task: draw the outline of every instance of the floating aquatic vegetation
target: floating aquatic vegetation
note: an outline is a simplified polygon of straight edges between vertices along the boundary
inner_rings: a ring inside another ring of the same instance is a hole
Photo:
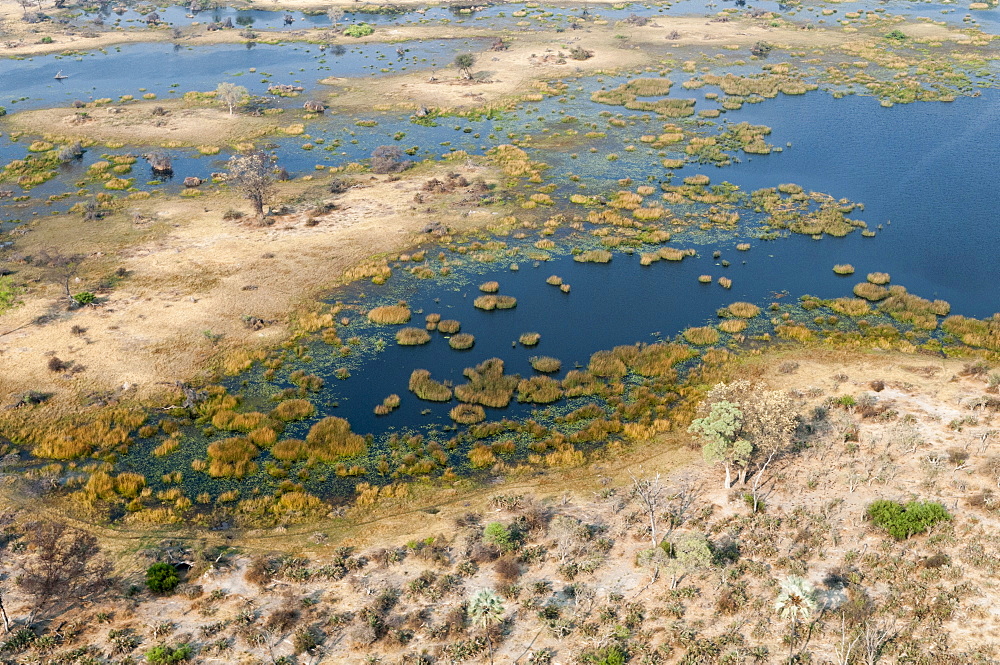
[[[431,338],[429,334],[425,329],[412,327],[406,327],[397,331],[395,336],[398,344],[406,346],[421,345],[428,343]]]
[[[432,379],[430,371],[423,369],[416,369],[411,374],[408,385],[408,389],[412,392],[420,399],[438,402],[445,402],[450,400],[453,394],[452,389],[446,385]]]
[[[891,281],[890,275],[888,273],[878,272],[872,272],[867,275],[867,281],[872,284],[881,285],[885,285]]]
[[[688,328],[683,331],[683,336],[689,343],[700,346],[709,345],[717,343],[720,338],[719,333],[715,328],[708,326],[703,327],[692,327]]]
[[[604,250],[587,250],[573,256],[575,262],[607,263],[611,261],[612,257],[611,252]]]
[[[855,271],[854,267],[850,264],[838,264],[833,267],[833,272],[839,275],[849,275],[854,273]]]
[[[717,326],[720,331],[730,334],[736,334],[741,332],[746,329],[748,324],[745,319],[740,319],[728,319],[721,322]]]
[[[449,345],[452,349],[459,350],[463,350],[470,349],[474,345],[475,339],[473,335],[465,333],[460,333],[450,337],[449,341]]]
[[[374,413],[379,416],[388,414],[397,408],[398,408],[401,402],[399,395],[391,394],[385,398],[381,404],[377,405],[374,409]]]
[[[437,324],[438,331],[444,334],[454,334],[460,332],[461,325],[459,321],[455,320],[440,320]]]
[[[469,404],[460,404],[452,408],[449,413],[449,417],[453,420],[459,423],[469,425],[484,421],[486,416],[483,407],[475,404]]]
[[[561,361],[556,358],[545,356],[537,356],[529,358],[529,362],[534,370],[545,373],[553,373],[558,372],[561,368]]]
[[[478,297],[474,301],[474,306],[479,309],[487,310],[502,309],[510,309],[516,306],[516,298],[509,296],[487,295]]]
[[[464,376],[468,379],[468,383],[459,385],[454,388],[454,394],[460,401],[496,408],[501,408],[508,405],[519,382],[518,375],[504,375],[504,360],[497,358],[489,358],[473,368],[466,368],[463,372]]]
[[[272,418],[285,422],[300,420],[310,417],[315,414],[315,406],[307,400],[301,399],[292,399],[281,402],[269,415]]]
[[[920,329],[933,330],[937,328],[939,317],[947,316],[950,311],[950,304],[942,300],[930,301],[907,292],[903,286],[897,285],[889,288],[889,296],[879,303],[878,309],[886,313],[894,319],[905,323],[909,323]]]
[[[370,321],[377,324],[391,325],[402,324],[409,322],[411,315],[410,310],[405,304],[376,307],[369,311],[367,316]]]
[[[519,342],[524,346],[534,346],[538,344],[540,340],[541,334],[534,332],[527,332],[521,334],[519,338]]]
[[[887,298],[890,294],[889,290],[882,286],[867,282],[863,282],[856,285],[853,290],[854,294],[859,297],[869,301],[878,301]]]
[[[479,286],[479,290],[485,293],[495,293],[499,291],[499,283],[496,281],[489,281],[484,283]]]
[[[747,319],[753,318],[759,315],[761,311],[759,307],[751,303],[745,302],[735,302],[722,309],[720,313],[723,316],[729,316]]]
[[[558,400],[562,397],[562,391],[560,382],[547,376],[533,376],[519,382],[517,388],[518,393],[517,398],[518,402],[529,402],[539,404],[546,404],[554,402]]]

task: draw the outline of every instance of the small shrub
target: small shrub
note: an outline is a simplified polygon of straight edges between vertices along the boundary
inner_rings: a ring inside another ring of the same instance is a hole
[[[159,562],[152,565],[146,570],[146,584],[149,589],[156,593],[169,593],[173,591],[180,582],[176,568],[170,564]]]
[[[154,647],[146,652],[146,660],[151,665],[166,665],[183,662],[189,660],[193,654],[193,650],[191,646],[187,644],[183,644],[173,647],[162,645]]]
[[[911,501],[904,505],[898,502],[887,500],[878,500],[869,505],[866,511],[867,517],[875,524],[884,529],[892,536],[898,540],[902,540],[927,531],[930,527],[939,522],[952,519],[943,505],[933,502],[923,502]]]

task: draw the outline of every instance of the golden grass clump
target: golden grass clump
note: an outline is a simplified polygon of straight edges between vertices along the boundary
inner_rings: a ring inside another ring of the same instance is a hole
[[[403,324],[409,322],[411,315],[410,309],[405,305],[389,305],[374,308],[368,312],[368,319],[373,323],[387,325],[392,325]]]
[[[538,344],[540,340],[541,335],[536,332],[524,332],[519,337],[519,342],[524,346],[534,346]]]
[[[491,447],[480,444],[478,444],[468,451],[468,456],[470,464],[473,468],[483,468],[493,465],[497,459]]]
[[[434,325],[436,327],[441,320],[441,315],[436,313],[432,313],[425,316],[425,322],[430,325]]]
[[[850,275],[855,272],[855,268],[850,264],[836,264],[833,268],[833,272],[839,275]]]
[[[479,286],[479,290],[485,293],[495,293],[499,291],[499,283],[496,281],[489,281],[484,283]]]
[[[350,425],[345,419],[337,417],[327,417],[314,424],[307,435],[306,440],[307,451],[310,457],[314,457],[324,462],[330,462],[342,457],[362,454],[366,449],[366,443],[363,436],[351,432]]]
[[[469,425],[484,421],[485,419],[485,411],[482,406],[471,404],[459,404],[450,410],[449,415],[451,419],[459,423]]]
[[[233,437],[214,442],[208,446],[209,463],[208,468],[208,474],[213,477],[220,477],[243,478],[256,472],[258,466],[252,460],[259,455],[260,450],[246,438],[240,437]]]
[[[274,419],[284,422],[290,422],[304,419],[314,415],[316,410],[314,405],[306,399],[290,399],[282,402],[270,412],[269,416]]]
[[[628,363],[630,368],[637,374],[647,377],[658,377],[673,380],[677,375],[674,365],[698,354],[685,345],[672,343],[658,343],[639,346],[637,354]]]
[[[406,327],[397,331],[395,337],[398,345],[422,345],[430,342],[430,334],[424,329],[413,327]]]
[[[259,447],[271,447],[277,440],[278,434],[272,427],[263,427],[253,430],[247,434],[247,438],[255,445]]]
[[[712,276],[710,275],[700,275],[698,278],[699,283],[706,284],[710,284],[713,280]]]
[[[230,410],[223,410],[217,412],[212,418],[211,422],[213,427],[222,430],[226,430],[247,432],[267,424],[268,418],[265,414],[258,412],[237,413]]]
[[[848,298],[844,297],[829,301],[828,305],[833,311],[847,316],[856,317],[867,315],[871,310],[871,306],[867,300],[860,298]]]
[[[463,373],[468,378],[470,382],[455,387],[454,394],[460,401],[497,408],[507,407],[519,382],[519,376],[504,375],[504,361],[498,358],[491,358],[472,368],[466,368]]]
[[[518,393],[517,398],[518,402],[529,402],[539,404],[546,404],[554,402],[558,400],[562,397],[562,391],[560,382],[547,376],[534,376],[528,379],[524,379],[519,382],[517,387]]]
[[[775,328],[776,333],[780,339],[792,340],[800,342],[812,341],[815,337],[815,333],[806,326],[802,324],[790,324],[788,325],[780,325]]]
[[[325,512],[327,508],[326,504],[319,498],[310,494],[298,491],[284,492],[278,499],[276,503],[271,507],[271,511],[277,514],[293,513],[312,514],[314,515],[320,512]]]
[[[709,184],[710,180],[709,176],[702,174],[697,174],[692,176],[686,177],[683,181],[685,185],[694,186],[704,186]]]
[[[942,300],[930,301],[915,295],[907,293],[905,288],[899,285],[890,287],[890,295],[879,304],[879,308],[893,318],[904,323],[912,323],[915,327],[927,330],[933,330],[937,328],[939,316],[947,316],[950,311],[950,304]]]
[[[561,368],[561,361],[556,358],[545,356],[537,356],[529,358],[529,361],[535,371],[546,373],[551,373],[558,372]]]
[[[605,263],[611,262],[612,257],[611,252],[604,250],[587,250],[575,255],[573,261],[580,262]]]
[[[546,279],[546,283],[553,286],[559,286],[563,284],[562,278],[556,275],[551,275]]]
[[[872,272],[867,275],[867,281],[872,284],[879,285],[884,285],[890,282],[890,276],[888,273],[880,272]]]
[[[151,451],[155,457],[163,457],[179,449],[180,443],[178,439],[171,438],[164,441]]]
[[[588,371],[592,376],[599,377],[621,377],[626,373],[627,369],[626,365],[621,359],[616,357],[612,351],[605,350],[596,352],[591,357],[588,366]]]
[[[271,455],[277,459],[284,461],[292,461],[306,458],[306,449],[304,441],[297,439],[287,439],[277,442],[271,449]]]
[[[751,303],[745,302],[734,302],[724,309],[729,313],[730,316],[747,319],[753,318],[759,315],[761,311],[759,307]]]
[[[496,309],[510,309],[516,306],[517,299],[511,296],[491,295],[485,295],[476,298],[473,303],[476,308],[488,311]]]
[[[445,334],[454,334],[459,332],[461,325],[459,321],[455,320],[440,320],[437,325],[438,331]]]
[[[392,394],[383,399],[382,403],[378,405],[374,408],[374,413],[379,416],[386,415],[390,413],[397,408],[398,408],[401,402],[399,395]]]
[[[887,298],[890,294],[889,290],[882,286],[867,282],[863,282],[856,285],[853,290],[854,295],[869,301],[878,301]]]
[[[718,284],[724,288],[729,289],[732,285],[732,279],[725,277],[719,277]]]
[[[740,243],[736,245],[736,249],[739,251],[748,251],[752,248],[750,243]]]
[[[466,333],[460,333],[450,337],[449,342],[450,348],[457,350],[466,350],[473,347],[475,340],[473,335]]]
[[[986,319],[980,320],[959,315],[953,315],[946,318],[942,323],[942,329],[949,334],[958,338],[966,345],[983,348],[995,351],[1000,351],[1000,314],[996,314]]]
[[[701,346],[714,344],[718,342],[720,338],[719,332],[715,328],[708,326],[703,327],[691,327],[683,331],[683,336],[689,343]]]
[[[127,498],[133,498],[137,496],[146,485],[146,479],[144,475],[138,473],[124,472],[117,475],[114,482],[115,486],[115,491],[120,495]]]
[[[431,375],[429,371],[424,369],[417,369],[412,372],[409,380],[408,389],[412,392],[420,399],[431,401],[444,402],[449,401],[452,397],[452,389],[444,384],[431,379]]]
[[[720,331],[730,334],[736,334],[745,330],[748,325],[745,319],[735,318],[737,319],[728,319],[721,322],[717,326]]]

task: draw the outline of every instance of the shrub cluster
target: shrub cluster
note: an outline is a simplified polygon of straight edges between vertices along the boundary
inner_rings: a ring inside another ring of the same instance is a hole
[[[878,526],[885,529],[890,535],[897,539],[902,540],[914,535],[926,532],[930,527],[939,522],[952,519],[943,505],[933,502],[923,502],[911,501],[904,505],[898,502],[887,500],[878,500],[869,505],[866,512],[869,519]]]

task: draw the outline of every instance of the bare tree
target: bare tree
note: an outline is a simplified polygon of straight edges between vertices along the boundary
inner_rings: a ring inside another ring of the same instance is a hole
[[[69,529],[64,523],[38,522],[27,526],[25,539],[31,555],[23,565],[17,583],[23,591],[34,599],[34,605],[29,622],[38,614],[56,605],[67,606],[92,593],[106,587],[110,581],[111,564],[99,556],[100,551],[95,537],[83,532]]]
[[[245,87],[236,85],[228,82],[224,82],[219,84],[216,90],[216,97],[228,106],[229,114],[233,116],[235,107],[241,103],[248,96],[248,91]]]
[[[651,478],[638,478],[630,471],[628,472],[633,482],[633,494],[642,505],[649,519],[650,526],[651,547],[657,547],[657,528],[658,513],[666,491],[659,474]]]
[[[10,625],[9,618],[6,611],[3,600],[3,590],[4,589],[0,588],[0,618],[2,618],[5,632],[10,632]]]
[[[275,177],[270,157],[266,153],[259,151],[249,153],[235,155],[228,161],[229,179],[242,194],[250,201],[259,220],[263,220],[264,216],[263,206],[266,200],[275,192]]]

